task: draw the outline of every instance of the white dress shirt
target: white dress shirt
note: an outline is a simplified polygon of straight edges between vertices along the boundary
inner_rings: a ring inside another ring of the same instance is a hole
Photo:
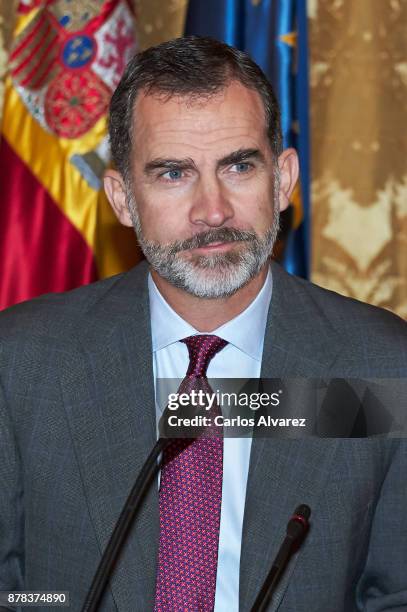
[[[217,576],[214,612],[239,612],[239,575],[242,529],[251,444],[251,436],[240,438],[224,438],[222,501],[220,525]],[[259,378],[260,374],[265,330],[272,291],[272,276],[269,270],[265,283],[253,302],[238,316],[211,332],[227,341],[228,345],[213,357],[209,364],[207,374],[208,378]],[[149,274],[148,282],[150,303],[154,380],[161,378],[183,379],[189,363],[188,347],[180,339],[200,333],[178,315],[163,298]],[[157,424],[163,410],[156,400],[156,412]]]

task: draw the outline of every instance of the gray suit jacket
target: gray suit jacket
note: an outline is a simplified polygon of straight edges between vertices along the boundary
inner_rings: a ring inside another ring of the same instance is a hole
[[[129,490],[156,438],[150,326],[146,263],[126,273],[65,294],[45,296],[3,312],[0,317],[0,590],[69,590],[72,610],[79,611],[98,563]],[[290,564],[269,609],[284,612],[334,612],[407,610],[407,449],[404,439],[300,439],[284,440],[255,438],[252,446],[242,539],[240,586],[240,611],[249,611],[284,536],[286,523],[297,503],[308,503],[312,509],[312,526],[305,542]],[[291,276],[273,263],[273,294],[265,340],[262,367],[262,377],[326,377],[330,376],[403,377],[407,375],[406,323],[387,312],[339,296]],[[159,527],[157,487],[151,487],[100,608],[104,611],[132,612],[153,610]]]

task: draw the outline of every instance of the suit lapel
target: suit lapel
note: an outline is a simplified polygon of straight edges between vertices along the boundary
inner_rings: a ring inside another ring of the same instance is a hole
[[[336,441],[311,438],[289,440],[285,439],[253,437],[243,526],[240,575],[240,611],[245,612],[251,608],[285,536],[287,523],[296,507],[301,503],[307,503],[315,514],[320,493],[327,478],[336,447]],[[273,263],[273,291],[264,344],[261,378],[326,377],[342,344],[336,333],[325,320],[323,326],[325,335],[321,337],[321,320],[322,316],[305,290],[300,287],[298,280],[292,278]],[[295,566],[301,556],[301,548],[286,570],[273,599],[272,611],[278,608]],[[292,413],[301,416],[301,397]]]
[[[69,357],[63,381],[64,400],[68,421],[80,468],[84,489],[100,550],[104,551],[125,500],[142,466],[156,439],[151,340],[147,282],[147,266],[143,264],[120,279],[107,296],[88,312],[87,328],[82,341],[82,351]],[[137,517],[111,581],[112,591],[118,610],[147,609],[154,597],[157,550],[159,527],[157,484],[153,482],[140,513]]]

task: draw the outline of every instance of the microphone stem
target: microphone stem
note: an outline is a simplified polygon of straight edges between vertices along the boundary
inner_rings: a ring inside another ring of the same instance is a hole
[[[290,536],[286,536],[279,550],[276,558],[265,580],[261,590],[258,595],[254,604],[251,609],[251,612],[265,612],[267,608],[271,595],[277,584],[286,566],[291,555],[291,552],[294,541]]]
[[[159,438],[149,455],[140,472],[123,508],[103,555],[82,608],[82,612],[96,612],[97,609],[116,561],[127,535],[129,529],[146,491],[149,486],[154,475],[158,472],[159,467],[157,460],[160,454],[172,439],[167,438]]]

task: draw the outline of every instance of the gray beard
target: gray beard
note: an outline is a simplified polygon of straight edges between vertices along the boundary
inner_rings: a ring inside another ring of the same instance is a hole
[[[273,223],[262,238],[254,232],[228,228],[213,228],[182,241],[178,241],[165,245],[145,239],[133,195],[129,188],[127,192],[127,202],[136,234],[141,248],[152,269],[174,286],[179,288],[199,298],[212,299],[229,297],[235,293],[252,279],[257,276],[272,254],[279,228],[279,215],[278,202],[275,201]],[[242,245],[239,249],[224,253],[207,254],[184,258],[182,254],[188,250],[205,246],[213,242],[237,242]]]

